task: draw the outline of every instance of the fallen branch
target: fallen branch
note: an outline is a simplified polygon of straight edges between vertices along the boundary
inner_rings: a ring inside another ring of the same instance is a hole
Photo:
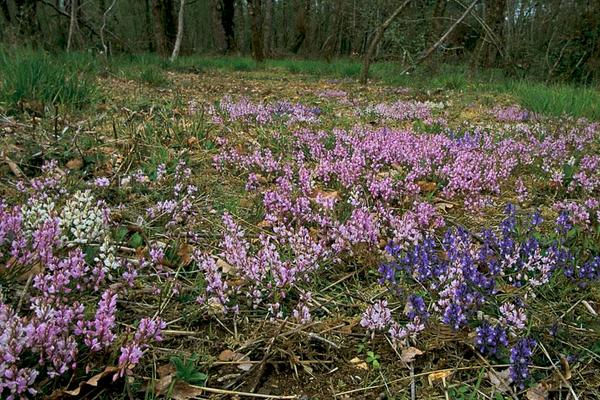
[[[255,393],[237,391],[221,389],[205,387],[201,386],[189,385],[191,387],[199,389],[211,393],[228,395],[232,395],[251,397],[255,398],[270,399],[283,399],[281,400],[290,399],[296,399],[299,397],[296,395],[270,395]]]
[[[477,3],[480,0],[474,0],[465,11],[460,18],[456,20],[454,24],[442,35],[439,40],[430,47],[410,66],[405,69],[401,74],[405,74],[412,70],[419,64],[426,59],[447,39],[450,34],[468,15]]]
[[[370,66],[371,61],[374,55],[376,49],[382,39],[384,34],[387,29],[391,24],[400,14],[405,7],[409,4],[411,0],[407,0],[399,6],[389,17],[385,22],[378,27],[376,32],[374,36],[364,57],[362,70],[360,80],[360,84],[366,84],[368,79],[368,74]]]

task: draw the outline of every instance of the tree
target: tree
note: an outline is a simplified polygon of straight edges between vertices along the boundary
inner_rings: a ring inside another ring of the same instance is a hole
[[[309,18],[310,8],[311,4],[311,0],[305,0],[303,4],[301,1],[299,8],[296,18],[296,27],[297,33],[295,41],[290,50],[295,54],[299,51],[306,38],[308,29],[307,19]]]
[[[405,7],[409,4],[411,0],[406,0],[378,27],[366,53],[363,60],[363,65],[361,73],[360,81],[362,84],[366,84],[368,79],[368,75],[370,64],[376,49],[382,39],[384,34],[387,29],[392,23],[400,14]]]
[[[173,61],[177,58],[179,53],[183,36],[184,22],[184,16],[185,0],[180,0],[180,6],[178,16],[178,28],[176,40],[175,44],[170,60]]]
[[[485,22],[486,34],[481,37],[476,60],[477,64],[483,67],[493,67],[496,63],[498,54],[502,47],[502,43],[505,9],[506,11],[506,0],[487,0],[485,3]]]
[[[273,33],[273,0],[264,0],[264,22],[263,20],[264,39],[263,44],[265,56],[270,57],[273,55],[272,43]]]
[[[474,0],[466,9],[459,19],[458,18],[437,41],[425,51],[421,54],[417,60],[403,71],[402,72],[403,74],[415,68],[415,66],[422,62],[430,56],[440,45],[446,41],[448,37],[461,22],[465,19],[475,6],[479,0]]]
[[[16,12],[16,22],[18,25],[18,31],[21,36],[30,40],[39,32],[40,28],[39,22],[37,18],[37,8],[38,0],[15,0]]]
[[[77,17],[79,5],[77,0],[71,0],[70,7],[71,7],[70,14],[70,20],[68,36],[67,45],[66,51],[69,52],[71,49],[73,41],[73,36],[77,27]]]
[[[153,0],[153,7],[152,12],[153,16],[154,34],[156,45],[156,49],[159,54],[166,56],[170,53],[173,45],[173,39],[175,35],[174,30],[175,26],[173,12],[173,4],[172,0]]]
[[[251,22],[251,34],[252,52],[252,56],[256,61],[260,62],[264,61],[263,34],[262,9],[262,0],[247,0],[248,6],[248,11]]]
[[[235,25],[234,21],[235,11],[235,0],[222,0],[222,6],[221,21],[223,29],[225,36],[226,48],[226,52],[230,53],[236,50]]]

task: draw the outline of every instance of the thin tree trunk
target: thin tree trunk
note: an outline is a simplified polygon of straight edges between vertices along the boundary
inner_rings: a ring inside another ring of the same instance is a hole
[[[172,0],[154,0],[152,12],[154,21],[153,25],[154,27],[154,32],[156,43],[156,48],[159,54],[166,56],[170,54],[172,50],[173,41],[171,40],[175,37],[174,30],[174,20],[172,12]]]
[[[265,0],[264,13],[264,22],[263,26],[264,32],[264,50],[265,56],[270,57],[273,55],[273,48],[272,44],[273,30],[272,22],[273,8],[273,0]]]
[[[111,4],[108,8],[109,9],[104,10],[103,16],[103,20],[102,25],[100,31],[100,35],[101,41],[103,48],[105,60],[107,61],[108,59],[109,48],[105,41],[104,32],[106,28],[107,22],[107,17],[110,12],[115,5],[117,0],[113,0]]]
[[[439,40],[430,47],[410,66],[405,69],[402,73],[403,74],[415,68],[419,64],[430,56],[448,37],[453,30],[464,20],[474,7],[479,0],[474,0],[465,11],[458,20],[455,21],[453,25],[449,28]]]
[[[482,38],[477,53],[477,64],[484,67],[489,67],[495,64],[499,49],[501,47],[501,41],[504,22],[504,17],[506,6],[506,0],[490,0],[486,1],[485,18],[485,24],[490,28]]]
[[[310,8],[311,3],[310,0],[306,0],[303,6],[297,15],[296,22],[296,26],[298,33],[296,37],[295,41],[290,50],[295,54],[299,51],[306,38],[308,30],[306,19],[309,18]]]
[[[247,0],[248,6],[248,10],[251,26],[251,34],[252,56],[256,61],[261,62],[265,61],[264,60],[263,39],[262,12],[261,0]]]
[[[362,70],[360,80],[360,84],[366,84],[368,79],[368,74],[370,66],[371,61],[379,43],[383,37],[384,34],[387,29],[400,14],[403,10],[412,0],[406,0],[394,11],[390,17],[381,24],[377,29],[375,35],[372,40],[364,57]]]
[[[180,0],[180,7],[178,17],[178,28],[176,40],[172,55],[170,61],[172,62],[178,57],[180,49],[183,36],[184,28],[184,16],[185,0]]]
[[[235,24],[234,20],[235,14],[235,0],[223,0],[221,17],[221,21],[225,37],[226,47],[226,51],[230,53],[235,51],[237,46],[235,36]]]
[[[68,53],[71,49],[73,42],[73,37],[77,24],[77,16],[78,4],[78,0],[71,0],[70,21],[66,52],[67,51]]]
[[[155,47],[153,40],[152,21],[152,12],[150,2],[150,0],[145,0],[145,16],[144,14],[145,22],[145,28],[147,36],[148,51],[153,52]]]
[[[7,0],[0,0],[0,8],[2,9],[2,13],[7,23],[10,24],[12,21],[11,15]]]
[[[211,25],[213,36],[213,42],[217,52],[221,54],[225,52],[227,48],[225,33],[223,27],[223,23],[222,19],[223,13],[223,0],[211,0]]]

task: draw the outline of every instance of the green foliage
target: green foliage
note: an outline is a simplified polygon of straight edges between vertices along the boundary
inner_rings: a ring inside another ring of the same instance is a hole
[[[169,82],[164,73],[160,68],[154,66],[150,66],[141,69],[138,74],[134,75],[137,80],[146,84],[159,87],[162,86],[166,86]]]
[[[538,113],[556,116],[562,116],[566,114],[578,117],[584,117],[597,120],[600,119],[600,93],[597,89],[585,87],[580,87],[572,85],[549,85],[527,81],[507,81],[502,89],[514,95],[524,107]]]
[[[79,108],[94,103],[98,98],[96,84],[86,75],[97,70],[91,65],[91,59],[84,55],[66,55],[60,54],[51,56],[42,52],[34,52],[27,49],[15,50],[9,50],[0,49],[0,101],[7,104],[9,110],[22,111],[27,108],[27,103],[37,103],[35,109],[39,112],[45,107],[51,105],[63,105],[73,109]]]
[[[182,359],[177,356],[170,357],[170,361],[176,369],[176,379],[180,380],[193,385],[203,385],[209,377],[205,374],[197,370],[196,364],[198,360],[198,355],[194,355],[188,359]]]
[[[379,359],[380,359],[380,356],[372,351],[367,351],[367,356],[366,361],[371,365],[373,369],[378,369],[381,367]]]

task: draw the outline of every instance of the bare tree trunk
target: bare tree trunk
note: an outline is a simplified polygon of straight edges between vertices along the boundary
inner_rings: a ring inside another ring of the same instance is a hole
[[[235,25],[234,21],[235,13],[235,0],[223,0],[223,5],[221,17],[221,21],[225,36],[226,47],[226,51],[230,53],[235,51],[237,47],[235,35]]]
[[[70,21],[66,52],[67,51],[68,53],[71,49],[73,42],[73,37],[75,30],[77,26],[77,18],[78,4],[78,0],[71,0]]]
[[[10,11],[7,0],[0,0],[0,8],[2,9],[2,13],[7,23],[10,24],[12,21],[12,19]]]
[[[252,55],[255,60],[262,63],[264,60],[263,39],[262,10],[261,0],[247,0],[251,26],[251,33]]]
[[[172,10],[172,0],[154,0],[152,12],[154,21],[153,25],[154,27],[154,32],[156,43],[156,48],[159,54],[166,56],[171,52],[172,41],[174,28],[174,20]]]
[[[467,16],[475,6],[479,0],[474,0],[465,11],[458,20],[456,20],[452,26],[445,32],[439,40],[430,47],[410,66],[405,69],[402,73],[403,74],[413,69],[420,63],[426,59],[447,39],[450,34]]]
[[[427,33],[427,39],[426,41],[428,46],[434,43],[434,40],[439,37],[441,33],[443,25],[441,20],[444,14],[447,4],[447,0],[437,0],[434,7],[432,15],[432,19],[431,28]]]
[[[273,0],[265,0],[264,13],[264,22],[263,26],[264,32],[264,50],[265,56],[270,57],[273,55],[272,37],[273,29],[272,23],[273,7]]]
[[[374,36],[364,57],[362,70],[360,80],[360,84],[366,84],[368,79],[368,75],[370,64],[376,49],[384,34],[387,29],[392,23],[400,14],[405,7],[412,1],[410,0],[406,0],[392,13],[393,14],[379,26]]]
[[[178,17],[178,28],[176,40],[175,44],[170,60],[172,62],[178,57],[180,49],[183,36],[184,28],[184,16],[185,0],[180,0],[180,5]]]
[[[28,39],[35,39],[34,37],[40,30],[40,26],[37,17],[37,0],[15,0],[16,18],[14,19],[18,26],[18,30],[19,34]],[[35,41],[31,42],[36,45]]]
[[[477,64],[483,67],[490,67],[495,65],[497,56],[500,48],[501,49],[502,35],[506,5],[506,0],[488,0],[485,4],[485,23],[489,28],[481,39],[477,53]]]
[[[105,41],[104,32],[106,28],[107,22],[107,17],[110,12],[115,5],[117,0],[113,0],[110,6],[104,11],[103,16],[103,20],[102,25],[100,31],[100,35],[101,41],[103,48],[105,60],[107,61],[108,59],[109,48]]]
[[[296,27],[298,32],[294,43],[291,48],[291,51],[296,54],[300,49],[306,38],[308,30],[307,23],[306,21],[309,17],[311,1],[310,0],[306,0],[303,7],[301,4],[301,8],[297,15],[296,22]]]
[[[227,48],[225,33],[223,27],[222,17],[223,13],[223,0],[211,0],[211,25],[213,36],[214,44],[216,48],[218,53],[224,53]]]
[[[145,28],[147,36],[148,51],[152,52],[155,48],[152,35],[153,31],[152,30],[152,12],[150,4],[150,0],[145,0],[145,16],[144,14],[145,22]]]

